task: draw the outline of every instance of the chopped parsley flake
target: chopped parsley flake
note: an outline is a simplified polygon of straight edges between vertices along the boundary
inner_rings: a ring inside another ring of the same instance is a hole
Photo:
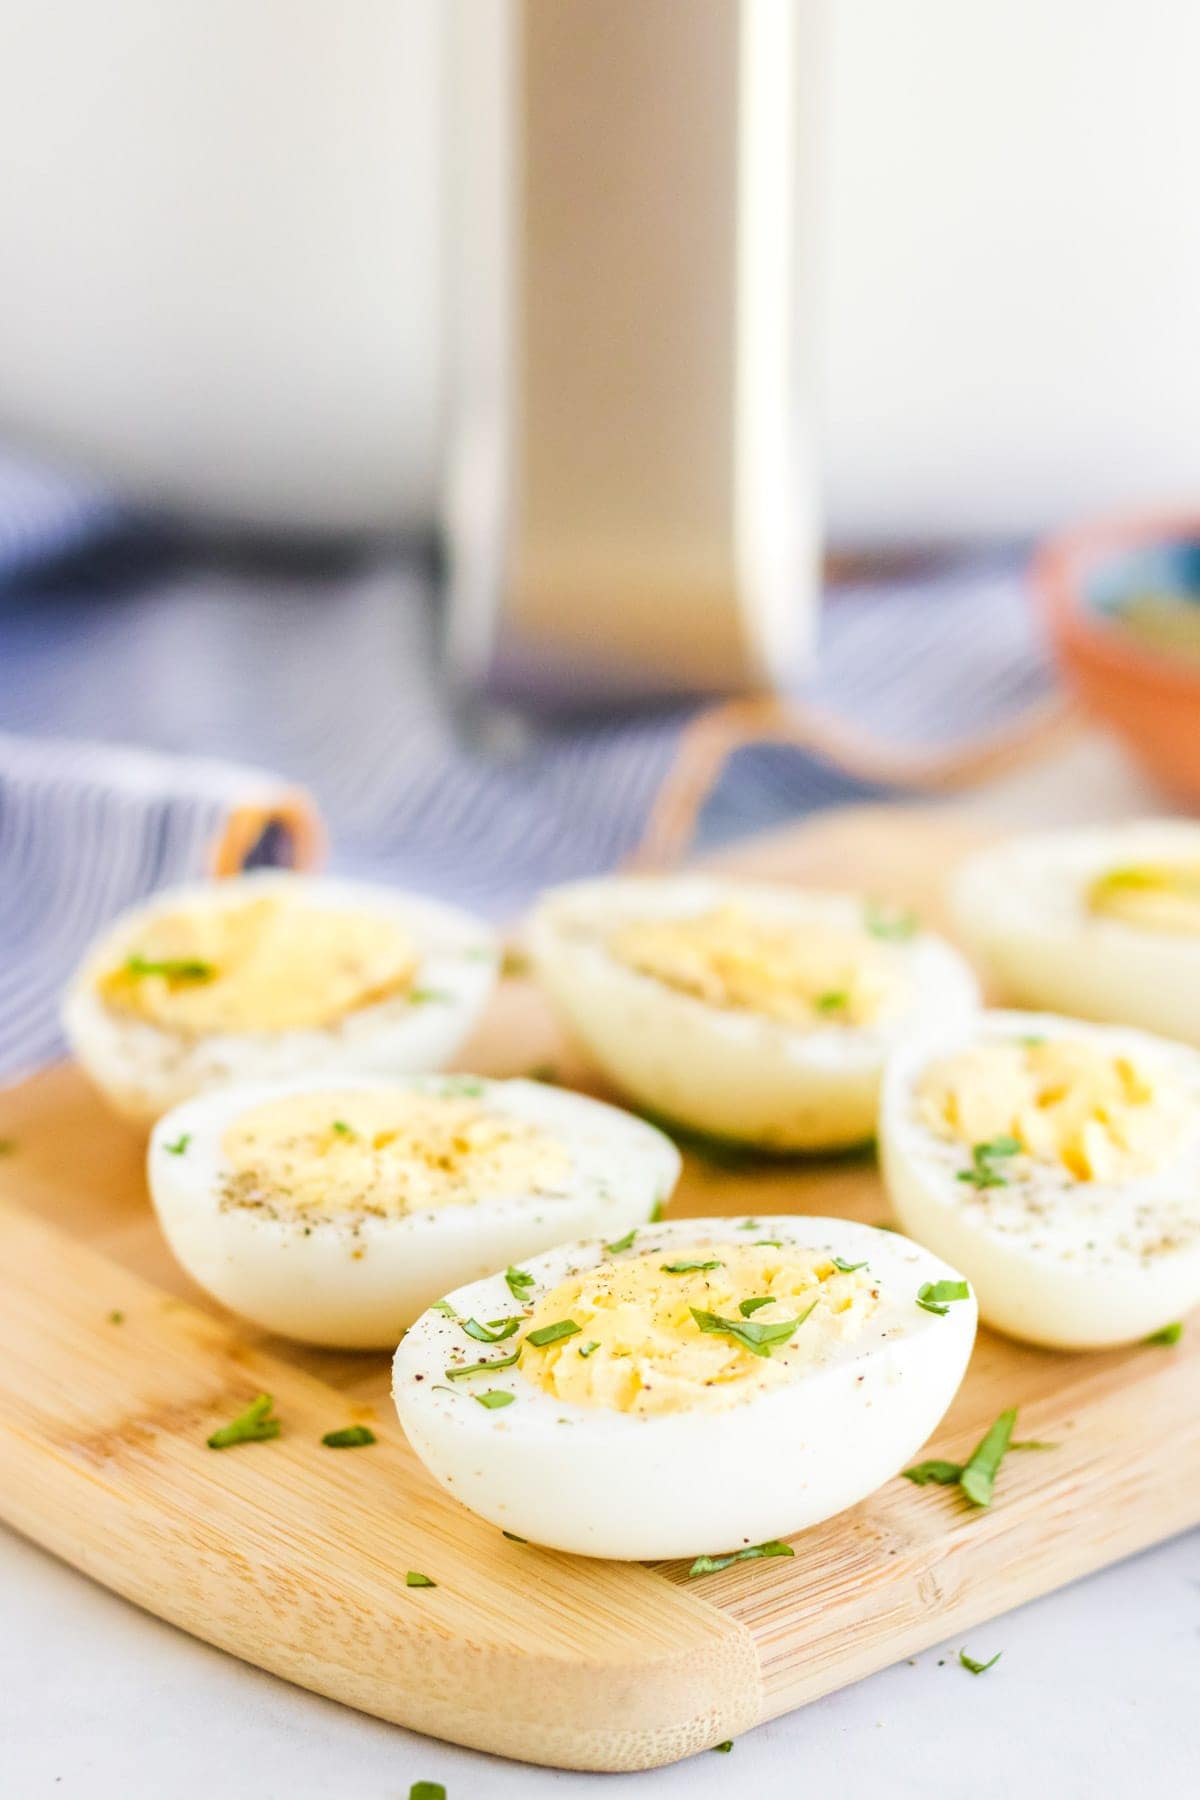
[[[377,1442],[374,1432],[365,1425],[358,1424],[325,1433],[321,1440],[322,1445],[333,1448],[343,1448],[367,1446]]]
[[[918,915],[913,909],[891,907],[881,902],[871,902],[866,906],[864,921],[866,929],[870,935],[885,941],[907,941],[915,935],[919,927]]]
[[[684,1261],[660,1266],[661,1271],[675,1275],[709,1271],[725,1266],[719,1259],[702,1261]]]
[[[478,1403],[488,1409],[493,1410],[505,1407],[513,1403],[515,1396],[510,1392],[504,1390],[490,1389],[473,1396]]]
[[[513,1297],[519,1301],[524,1302],[535,1283],[534,1277],[524,1270],[510,1266],[505,1271],[505,1280]]]
[[[134,978],[161,977],[169,981],[186,982],[206,982],[214,979],[217,970],[211,963],[194,959],[173,959],[151,960],[135,954],[129,957],[125,966],[125,973]]]
[[[694,1320],[702,1332],[728,1336],[743,1348],[761,1357],[769,1357],[775,1348],[788,1341],[811,1313],[816,1304],[815,1298],[804,1313],[793,1319],[769,1324],[757,1323],[751,1320],[726,1319],[719,1316],[693,1307],[689,1309]]]
[[[510,1541],[521,1544],[527,1544],[528,1540],[517,1534],[506,1529],[502,1529],[502,1535]]]
[[[903,1471],[904,1478],[920,1486],[935,1483],[941,1485],[956,1485],[961,1477],[963,1465],[951,1461],[939,1459],[930,1459]]]
[[[696,1558],[688,1571],[689,1578],[721,1571],[738,1562],[767,1558],[794,1556],[794,1551],[791,1546],[778,1540],[771,1540],[762,1544],[744,1548],[736,1552],[718,1556],[702,1555]]]
[[[866,1260],[855,1263],[848,1263],[838,1256],[833,1256],[831,1260],[835,1269],[844,1274],[856,1272],[868,1266]]]
[[[637,1228],[631,1228],[624,1236],[617,1240],[606,1244],[604,1249],[611,1254],[618,1254],[632,1247],[637,1235]]]
[[[969,1284],[964,1280],[942,1280],[937,1282],[923,1284],[918,1291],[915,1303],[924,1310],[942,1316],[948,1312],[950,1303],[970,1298]]]
[[[476,1341],[487,1343],[495,1343],[509,1338],[518,1330],[521,1323],[521,1317],[510,1317],[491,1321],[486,1326],[473,1318],[460,1322],[463,1332]]]
[[[10,1137],[0,1137],[0,1156],[8,1156],[13,1154],[17,1148],[17,1140]]]
[[[994,1494],[995,1479],[1001,1462],[1008,1448],[1016,1418],[1016,1408],[1011,1408],[1001,1413],[969,1458],[959,1479],[959,1486],[968,1499],[976,1506],[983,1507],[990,1505]]]
[[[938,1459],[921,1463],[903,1472],[905,1478],[921,1486],[932,1483],[949,1486],[957,1485],[968,1500],[975,1506],[986,1507],[992,1503],[997,1473],[1004,1456],[1011,1449],[1050,1450],[1058,1446],[1033,1439],[1014,1443],[1011,1437],[1017,1414],[1014,1407],[1001,1413],[964,1465]]]
[[[591,1340],[585,1344],[578,1347],[578,1354],[585,1359],[590,1357],[600,1346],[600,1340]]]
[[[454,998],[448,991],[440,989],[424,988],[414,988],[409,990],[407,997],[409,1004],[417,1006],[431,1004],[448,1003]]]
[[[734,1740],[730,1739],[717,1744],[712,1747],[715,1752],[722,1753],[727,1753],[731,1752],[734,1746]]]
[[[124,1324],[125,1316],[124,1312],[118,1309],[114,1309],[107,1314],[108,1323],[115,1325]]]
[[[997,1163],[1020,1154],[1022,1147],[1019,1140],[1009,1135],[1001,1135],[973,1146],[971,1168],[958,1172],[957,1179],[981,1189],[1007,1185],[1007,1177],[996,1167]]]
[[[509,1368],[518,1362],[519,1350],[515,1350],[510,1356],[497,1359],[483,1360],[471,1364],[453,1365],[446,1368],[445,1372],[448,1378],[454,1380],[489,1370]]]
[[[662,1221],[664,1217],[666,1208],[666,1201],[660,1196],[655,1202],[654,1206],[649,1219],[649,1223],[657,1223]]]
[[[165,1144],[164,1148],[167,1153],[177,1156],[183,1156],[187,1151],[191,1141],[191,1133],[183,1132],[174,1143]]]
[[[347,1121],[339,1119],[332,1122],[332,1128],[333,1132],[341,1136],[356,1137],[357,1134]]]
[[[437,1311],[453,1319],[458,1318],[453,1307],[448,1300],[443,1298],[438,1300],[433,1303],[430,1309]]]
[[[478,1078],[471,1076],[460,1076],[446,1078],[441,1085],[441,1093],[443,1097],[455,1097],[478,1098],[485,1094],[485,1083]]]
[[[761,1228],[761,1222],[757,1219],[752,1218],[741,1221],[737,1228],[742,1231],[749,1231],[756,1230]]]
[[[844,1010],[849,1005],[850,997],[848,990],[828,990],[817,996],[814,1003],[816,1010],[821,1013],[826,1014]]]
[[[1143,1341],[1147,1345],[1171,1346],[1177,1344],[1183,1336],[1184,1328],[1182,1322],[1176,1321],[1147,1336]]]
[[[406,1574],[405,1583],[408,1588],[432,1588],[438,1586],[437,1582],[423,1573],[409,1569]]]
[[[217,1429],[206,1440],[208,1448],[219,1449],[247,1442],[265,1441],[279,1436],[282,1422],[271,1416],[274,1402],[269,1394],[259,1394],[245,1410],[226,1425]]]
[[[447,1800],[445,1787],[442,1783],[421,1780],[413,1784],[410,1789],[409,1800]]]
[[[525,1342],[535,1347],[543,1347],[580,1333],[582,1328],[573,1320],[563,1319],[528,1333]]]
[[[739,1303],[739,1311],[743,1318],[749,1318],[760,1309],[772,1303],[773,1296],[768,1295],[745,1299]]]
[[[991,1669],[1000,1659],[1003,1652],[999,1652],[986,1662],[980,1662],[970,1657],[964,1648],[959,1654],[959,1662],[961,1666],[973,1675],[980,1675]]]
[[[783,1247],[781,1240],[755,1240],[755,1244],[751,1247],[770,1247],[779,1248]]]

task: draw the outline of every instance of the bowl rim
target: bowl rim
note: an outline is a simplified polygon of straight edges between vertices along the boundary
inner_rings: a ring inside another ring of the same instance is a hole
[[[1126,681],[1131,678],[1160,692],[1165,685],[1182,697],[1194,698],[1200,690],[1200,667],[1181,666],[1179,660],[1139,643],[1133,634],[1083,604],[1083,585],[1087,576],[1113,554],[1150,544],[1192,539],[1200,544],[1200,512],[1179,509],[1111,516],[1083,523],[1052,536],[1036,548],[1030,567],[1031,581],[1054,637],[1070,652],[1076,652]]]

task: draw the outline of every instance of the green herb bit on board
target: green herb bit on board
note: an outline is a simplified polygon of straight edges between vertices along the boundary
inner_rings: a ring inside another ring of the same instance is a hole
[[[278,1418],[272,1417],[273,1399],[269,1394],[259,1394],[244,1411],[224,1426],[217,1429],[206,1439],[207,1447],[214,1449],[221,1449],[243,1443],[265,1441],[280,1436],[281,1424]]]
[[[1175,1321],[1148,1335],[1143,1341],[1147,1345],[1172,1346],[1179,1343],[1184,1333],[1184,1326],[1182,1322]]]
[[[322,1445],[332,1448],[346,1448],[372,1445],[377,1442],[376,1436],[371,1429],[364,1425],[358,1424],[325,1433],[321,1440]]]
[[[410,1570],[406,1572],[405,1585],[411,1588],[433,1588],[438,1585],[436,1581],[419,1571]]]
[[[696,1558],[688,1570],[688,1577],[692,1578],[721,1571],[739,1562],[769,1558],[795,1556],[791,1546],[778,1540],[771,1540],[762,1544],[747,1547],[738,1551],[723,1555],[702,1555]]]

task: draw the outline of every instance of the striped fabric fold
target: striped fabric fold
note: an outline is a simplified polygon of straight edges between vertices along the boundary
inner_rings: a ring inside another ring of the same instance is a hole
[[[63,983],[90,939],[118,911],[156,889],[202,875],[213,866],[215,852],[235,816],[268,816],[293,797],[287,785],[256,771],[199,758],[166,757],[142,750],[70,741],[36,742],[0,735],[0,1073],[9,1077],[51,1059],[62,1051],[56,1013]]]
[[[624,864],[642,843],[658,797],[698,719],[695,705],[600,717],[494,715],[446,694],[439,679],[433,582],[423,565],[376,558],[298,572],[267,563],[206,566],[181,549],[99,596],[77,577],[39,582],[36,596],[11,585],[0,614],[0,772],[0,1071],[28,1067],[58,1053],[57,992],[90,935],[124,903],[201,868],[207,846],[239,795],[288,783],[310,792],[332,828],[334,863],[343,871],[428,891],[501,918],[517,913],[540,886]],[[800,699],[887,746],[938,749],[1009,725],[1052,693],[1052,677],[1027,608],[1020,548],[963,557],[933,573],[832,585],[826,600],[816,672],[796,689]],[[734,753],[700,823],[703,845],[815,809],[898,789],[888,774],[843,765],[817,747],[771,743],[767,732]],[[195,761],[200,748],[230,761]]]

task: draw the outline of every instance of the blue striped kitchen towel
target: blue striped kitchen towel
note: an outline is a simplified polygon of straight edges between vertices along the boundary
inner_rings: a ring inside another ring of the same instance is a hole
[[[58,1053],[56,992],[88,939],[121,906],[157,887],[195,873],[234,796],[291,783],[310,792],[333,830],[334,863],[344,871],[415,887],[504,918],[522,908],[541,885],[620,865],[636,849],[698,709],[681,704],[650,713],[567,719],[465,714],[438,682],[433,581],[421,560],[374,556],[308,569],[200,556],[184,547],[128,559],[100,593],[77,557],[60,576],[10,575],[0,615],[0,1072],[27,1068]],[[931,747],[1001,726],[1049,694],[1053,680],[1025,604],[1022,554],[1004,550],[904,578],[834,585],[824,608],[818,664],[803,699],[896,745]],[[762,742],[738,751],[706,813],[704,842],[780,822],[783,818],[888,790],[889,775],[845,767],[819,753]],[[63,541],[43,530],[43,553],[77,539],[72,513]]]

